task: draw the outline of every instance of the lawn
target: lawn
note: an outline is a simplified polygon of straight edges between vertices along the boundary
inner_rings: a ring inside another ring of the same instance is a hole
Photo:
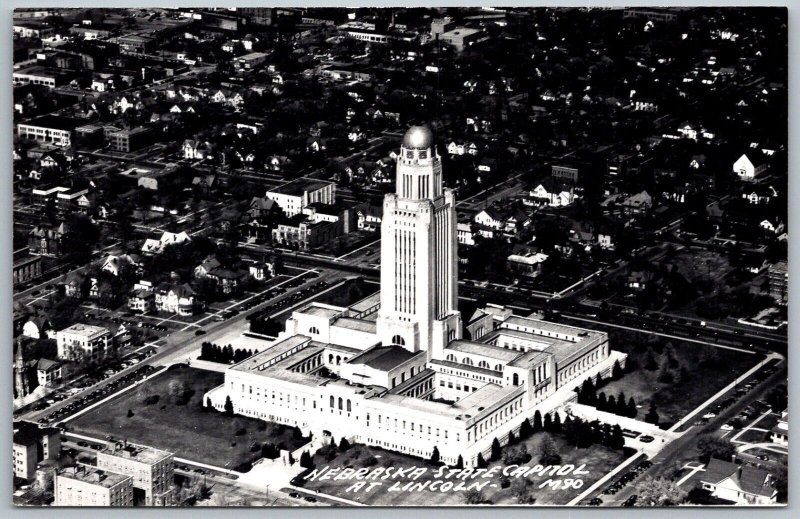
[[[627,456],[621,451],[617,451],[598,445],[583,449],[578,449],[570,445],[560,436],[552,435],[556,448],[562,459],[561,465],[572,464],[579,466],[585,463],[588,474],[581,476],[568,475],[563,478],[581,478],[583,483],[578,489],[537,488],[550,476],[529,476],[528,494],[537,505],[564,505],[624,460]],[[465,491],[440,491],[427,489],[413,492],[389,491],[395,481],[401,487],[412,479],[392,480],[370,491],[348,492],[344,491],[356,481],[327,479],[307,482],[303,487],[374,506],[459,506],[465,504]],[[355,445],[329,462],[319,454],[314,457],[315,466],[320,469],[326,466],[342,468],[350,466],[356,469],[363,468],[393,467],[397,468],[428,467],[427,473],[413,482],[421,483],[427,480],[444,479],[435,477],[436,467],[431,466],[424,460],[397,453],[363,445]],[[498,471],[496,476],[486,479],[476,479],[471,481],[490,481],[481,491],[486,501],[496,505],[514,505],[520,503],[514,493],[514,485],[507,485],[516,478],[506,478]],[[532,467],[538,463],[540,445],[546,433],[537,433],[523,442],[534,459],[518,465]],[[501,461],[489,463],[488,469],[507,466]],[[561,479],[557,475],[552,479]]]
[[[761,356],[694,343],[674,341],[637,332],[613,332],[609,335],[613,349],[628,353],[628,368],[622,378],[604,385],[599,391],[616,397],[621,390],[627,398],[633,397],[637,405],[641,406],[637,418],[642,420],[652,400],[655,404],[662,426],[670,426],[735,379],[738,376],[762,360]]]
[[[306,442],[294,438],[293,429],[276,424],[240,416],[230,416],[201,408],[203,393],[223,383],[224,374],[181,366],[170,370],[146,382],[143,389],[132,390],[81,416],[70,423],[70,431],[103,438],[107,435],[174,452],[176,456],[221,467],[235,468],[243,463],[251,462],[260,457],[260,447],[264,442],[283,446],[293,450]],[[185,382],[190,389],[191,396],[185,404],[174,403],[170,397],[169,384],[175,380]],[[159,395],[158,403],[147,405],[144,401],[146,395]],[[258,446],[259,450],[253,451],[251,446]],[[133,416],[129,417],[129,410],[133,411]]]

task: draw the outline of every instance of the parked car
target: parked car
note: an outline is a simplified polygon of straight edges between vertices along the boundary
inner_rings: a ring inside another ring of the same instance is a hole
[[[649,443],[654,441],[654,437],[648,435],[644,435],[640,437],[639,440],[644,443]]]

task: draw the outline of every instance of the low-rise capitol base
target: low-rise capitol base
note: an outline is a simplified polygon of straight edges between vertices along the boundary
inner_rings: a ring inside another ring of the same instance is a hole
[[[609,350],[608,334],[514,315],[507,309],[491,305],[477,312],[464,324],[457,308],[457,258],[454,193],[442,187],[442,169],[432,133],[427,127],[413,127],[405,134],[397,164],[397,193],[386,195],[381,232],[381,292],[349,308],[312,303],[293,313],[284,331],[270,348],[227,369],[224,384],[208,392],[204,400],[221,411],[229,400],[235,413],[294,426],[318,438],[343,439],[427,458],[437,451],[443,463],[455,464],[460,456],[466,466],[475,466],[479,454],[487,455],[495,438],[502,441],[537,409],[546,413],[574,397],[573,389],[589,376],[610,373],[615,361],[624,367],[625,355]]]

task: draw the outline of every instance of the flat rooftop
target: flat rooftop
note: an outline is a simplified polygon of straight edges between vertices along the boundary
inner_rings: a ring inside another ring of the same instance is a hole
[[[332,319],[342,314],[343,310],[335,309],[327,307],[321,306],[315,303],[312,303],[296,312],[317,317],[323,317],[328,319]]]
[[[349,307],[353,312],[359,313],[364,312],[371,309],[375,306],[380,304],[380,292],[376,292],[376,293],[369,296],[356,303]]]
[[[445,353],[450,350],[465,353],[475,354],[505,362],[510,362],[521,355],[521,352],[505,348],[477,342],[462,340],[457,340],[448,344],[446,348]]]
[[[61,477],[89,483],[107,488],[111,488],[127,480],[132,478],[128,476],[85,466],[81,466],[76,468],[68,468],[58,474]]]
[[[77,335],[81,335],[89,337],[98,335],[106,333],[110,333],[107,329],[102,327],[80,323],[76,323],[60,331],[62,332]]]
[[[56,115],[46,115],[21,123],[25,125],[69,131],[73,130],[77,127],[86,123],[86,121],[68,117]]]
[[[312,192],[333,185],[329,182],[305,178],[301,178],[278,187],[269,191],[271,193],[295,196],[301,196],[306,192]]]
[[[376,322],[368,320],[354,318],[340,317],[333,324],[334,326],[344,328],[355,331],[374,334],[376,333]]]
[[[422,353],[422,351],[415,352],[411,352],[399,346],[391,345],[393,346],[381,346],[370,349],[348,361],[351,364],[363,364],[375,369],[386,371],[390,370],[399,365]]]
[[[153,464],[173,455],[172,453],[150,447],[128,444],[129,445],[117,444],[111,444],[100,452],[104,454],[148,464]]]

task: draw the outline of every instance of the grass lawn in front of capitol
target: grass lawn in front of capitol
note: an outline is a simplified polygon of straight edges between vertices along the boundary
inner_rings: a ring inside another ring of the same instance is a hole
[[[117,397],[68,423],[69,431],[103,439],[108,435],[137,444],[145,445],[173,452],[177,457],[225,468],[234,469],[242,463],[251,462],[260,457],[262,443],[282,444],[292,450],[307,442],[293,438],[293,429],[282,425],[240,416],[228,416],[223,413],[200,408],[203,396],[208,390],[223,384],[224,374],[178,365],[144,383],[145,389],[137,388]],[[171,400],[169,385],[174,379],[186,383],[191,394],[186,403],[178,404]],[[159,396],[158,402],[148,405],[143,400],[144,393]],[[260,448],[256,451],[252,450],[255,444]],[[128,410],[133,411],[133,416],[128,416]]]
[[[390,467],[407,469],[412,467],[427,468],[423,476],[413,480],[407,477],[397,479],[375,480],[382,483],[368,491],[366,486],[359,491],[347,491],[358,479],[340,480],[332,479],[307,480],[303,487],[312,491],[316,491],[373,506],[461,506],[466,504],[465,499],[466,490],[455,490],[456,484],[448,491],[432,490],[400,490],[408,483],[423,483],[427,480],[453,481],[457,484],[461,480],[447,479],[438,476],[439,467],[431,465],[425,460],[375,447],[356,444],[329,461],[319,454],[314,457],[315,468],[320,470],[326,467],[342,469],[349,467],[356,470],[364,468],[371,470]],[[581,449],[568,444],[559,434],[552,434],[556,449],[562,459],[560,465],[572,464],[578,467],[585,464],[587,474],[577,475],[571,473],[563,476],[535,475],[526,476],[530,483],[523,494],[532,500],[527,504],[544,505],[565,505],[627,458],[629,453],[599,445]],[[492,477],[463,480],[467,489],[472,483],[489,482],[481,490],[485,504],[504,505],[521,505],[513,476],[508,479],[507,485],[503,485],[502,469],[506,467],[503,460],[489,462],[487,470],[499,467]],[[524,444],[533,459],[518,465],[531,468],[538,464],[540,453],[540,445],[546,433],[536,433],[526,440],[516,443],[512,448]],[[568,478],[581,480],[580,488],[555,488],[548,484],[540,488],[547,480],[564,480]],[[444,467],[444,475],[450,470]]]

